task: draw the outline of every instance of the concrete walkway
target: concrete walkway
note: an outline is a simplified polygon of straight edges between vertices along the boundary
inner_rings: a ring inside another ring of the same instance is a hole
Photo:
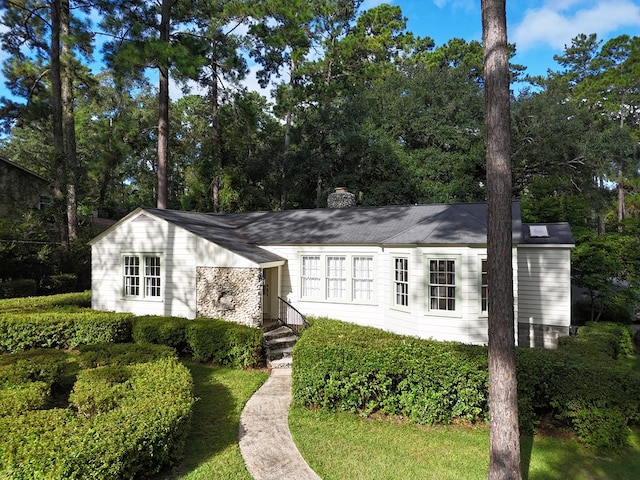
[[[241,413],[239,431],[239,443],[241,452],[248,470],[255,480],[320,480],[319,476],[310,468],[302,457],[293,441],[288,425],[288,413],[292,398],[291,368],[286,368],[272,369],[270,377],[250,399]]]

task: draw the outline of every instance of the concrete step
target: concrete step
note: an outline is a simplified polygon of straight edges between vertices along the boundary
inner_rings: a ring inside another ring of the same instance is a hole
[[[275,329],[263,333],[263,338],[265,342],[269,342],[275,339],[292,336],[295,336],[290,328],[284,326],[280,326]]]
[[[298,341],[298,337],[294,335],[289,335],[287,336],[277,337],[265,341],[265,345],[267,349],[272,349],[277,350],[286,347],[293,347],[296,343]]]
[[[267,360],[267,365],[269,368],[276,369],[284,369],[289,368],[289,370],[292,366],[292,358],[288,357],[289,358],[285,357],[286,358],[282,358],[271,361]]]
[[[291,357],[293,350],[293,346],[286,346],[278,348],[267,348],[267,360],[275,360],[286,357]]]
[[[262,329],[265,333],[276,329],[282,326],[282,324],[279,320],[275,319],[264,319],[263,322]]]

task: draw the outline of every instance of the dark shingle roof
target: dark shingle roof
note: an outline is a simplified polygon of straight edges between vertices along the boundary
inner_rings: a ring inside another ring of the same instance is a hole
[[[564,222],[560,222],[558,223],[542,223],[523,224],[522,233],[522,244],[536,244],[571,245],[575,243],[568,223]],[[531,226],[541,226],[546,227],[547,236],[537,236],[531,232]]]
[[[258,212],[227,214],[199,213],[147,208],[142,210],[151,215],[165,220],[257,263],[264,263],[281,260],[282,258],[257,246],[284,245],[377,245],[395,246],[404,245],[481,245],[486,243],[486,220],[487,208],[485,203],[467,203],[463,204],[446,204],[330,209],[326,208],[269,212]],[[554,224],[550,228],[551,237],[527,242],[532,243],[574,243],[567,224]],[[522,243],[524,230],[520,218],[519,202],[513,202],[512,213],[513,243]]]

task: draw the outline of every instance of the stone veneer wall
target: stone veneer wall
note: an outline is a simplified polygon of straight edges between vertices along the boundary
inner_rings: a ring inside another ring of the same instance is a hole
[[[196,313],[198,317],[218,318],[250,326],[259,327],[262,323],[262,291],[259,268],[196,267]]]

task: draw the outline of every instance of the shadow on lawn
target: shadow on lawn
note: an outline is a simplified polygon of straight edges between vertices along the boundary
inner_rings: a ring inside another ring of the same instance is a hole
[[[521,436],[521,461],[523,476],[523,480],[629,480],[637,477],[637,473],[640,469],[640,433],[637,429],[632,432],[632,445],[618,455],[600,455],[590,452],[575,441],[555,439],[536,439],[535,446],[533,436]],[[532,466],[532,456],[538,459],[545,458],[544,465]]]
[[[158,476],[156,480],[168,480],[182,477],[198,467],[212,457],[237,442],[238,430],[238,407],[230,391],[216,379],[209,368],[203,365],[193,364],[187,364],[194,380],[194,394],[197,400],[193,410],[191,429],[186,441],[184,450],[185,454],[184,459],[170,471]]]

